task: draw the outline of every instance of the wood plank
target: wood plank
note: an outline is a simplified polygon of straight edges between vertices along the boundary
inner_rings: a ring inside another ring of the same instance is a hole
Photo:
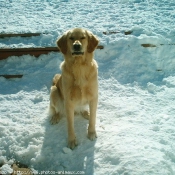
[[[157,45],[151,44],[146,43],[148,44],[141,44],[141,46],[147,48],[148,47],[152,47],[165,46],[171,46],[175,45],[175,44],[171,43],[173,44],[161,44]]]
[[[24,76],[22,75],[0,75],[0,77],[3,77],[7,79],[14,78],[22,78]]]
[[[118,31],[109,31],[107,32],[103,32],[103,34],[107,35],[120,33],[122,32]]]
[[[156,47],[156,45],[150,44],[141,44],[142,47]]]
[[[0,38],[11,37],[26,37],[39,36],[42,34],[40,33],[26,33],[18,34],[12,33],[6,34],[0,33]]]
[[[100,45],[99,45],[98,44],[97,49],[101,49],[99,50],[104,49],[104,46]]]
[[[129,35],[133,33],[133,31],[125,31],[124,33],[125,35]]]
[[[57,52],[59,51],[57,47],[50,47],[46,48],[13,48],[15,49],[8,48],[4,49],[0,49],[0,60],[2,60],[8,58],[10,56],[16,56],[29,55],[33,56],[38,57],[42,54],[48,54],[50,52]]]
[[[39,48],[6,48],[0,49],[0,60],[2,60],[8,58],[10,56],[16,56],[29,55],[33,56],[38,57],[42,54],[48,54],[50,52],[59,52],[59,51],[58,47],[41,47]],[[100,45],[96,48],[98,49],[102,49],[105,47]]]
[[[132,34],[133,31],[123,31],[125,32],[119,31],[106,31],[108,32],[104,32],[102,33],[106,35],[115,34],[122,33],[126,35],[128,35]]]

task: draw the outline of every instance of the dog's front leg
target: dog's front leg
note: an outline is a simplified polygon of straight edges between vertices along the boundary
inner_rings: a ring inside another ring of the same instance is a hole
[[[94,140],[97,136],[95,127],[96,121],[96,113],[98,100],[98,96],[96,97],[90,101],[89,105],[90,111],[89,123],[88,132],[88,137],[90,140]]]
[[[74,149],[77,144],[75,133],[74,128],[74,108],[73,101],[72,103],[69,99],[68,101],[65,101],[65,109],[67,120],[68,137],[68,147],[72,149]]]

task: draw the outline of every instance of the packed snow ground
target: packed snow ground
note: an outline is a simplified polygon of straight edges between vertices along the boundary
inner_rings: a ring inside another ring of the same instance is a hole
[[[79,171],[88,175],[94,174],[99,175],[107,174],[132,175],[175,175],[175,169],[175,97],[175,48],[174,44],[175,34],[174,24],[175,10],[175,2],[166,0],[123,0],[117,1],[113,0],[105,1],[50,1],[34,1],[0,0],[1,19],[0,32],[7,33],[42,32],[42,36],[27,38],[10,38],[0,39],[0,47],[26,47],[55,46],[55,41],[67,29],[75,27],[84,27],[96,34],[100,40],[100,44],[106,47],[102,50],[95,50],[95,58],[99,65],[99,102],[97,116],[97,130],[98,138],[92,142],[88,140],[86,136],[88,121],[79,116],[75,116],[75,128],[79,145],[72,151],[66,147],[67,141],[66,119],[64,118],[55,126],[50,125],[47,113],[51,81],[54,74],[60,72],[59,65],[63,59],[61,53],[51,53],[37,58],[27,55],[19,57],[14,56],[0,62],[0,74],[23,74],[22,79],[6,79],[0,76],[0,164],[12,164],[14,159],[41,173],[43,171],[69,171],[77,173]],[[155,44],[156,47],[143,48],[141,44]],[[134,31],[129,35],[124,35],[124,31]],[[110,32],[120,32],[111,34]],[[106,36],[103,32],[107,32]]]

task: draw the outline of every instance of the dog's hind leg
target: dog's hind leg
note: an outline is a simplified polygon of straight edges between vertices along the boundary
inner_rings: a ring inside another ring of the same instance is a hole
[[[64,112],[62,112],[63,108],[63,105],[62,100],[60,95],[59,90],[56,86],[52,86],[51,88],[50,99],[49,116],[52,118],[50,120],[51,124],[55,124],[59,122],[61,118],[61,114]]]
[[[84,118],[88,120],[89,120],[90,112],[87,110],[83,111],[81,113],[83,117]]]
[[[50,121],[50,122],[52,125],[57,124],[60,120],[61,118],[59,113],[55,113],[57,114],[53,115]]]
[[[54,108],[52,107],[50,107],[50,109],[49,113],[51,114],[52,113],[53,114],[49,116],[51,116],[50,123],[53,125],[59,122],[61,118],[59,112],[56,112]],[[53,112],[51,112],[51,111],[52,111]]]

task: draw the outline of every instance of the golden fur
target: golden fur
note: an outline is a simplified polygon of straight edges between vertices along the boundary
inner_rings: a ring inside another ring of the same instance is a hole
[[[74,130],[74,113],[81,113],[84,117],[89,119],[88,135],[88,139],[93,140],[97,137],[95,127],[96,118],[96,114],[98,99],[98,81],[97,76],[98,72],[97,69],[98,67],[96,62],[93,57],[93,53],[98,44],[98,39],[90,32],[86,30],[78,28],[76,28],[66,32],[63,36],[57,40],[57,44],[64,57],[64,60],[61,64],[61,68],[62,74],[56,74],[53,79],[53,84],[51,88],[50,101],[50,107],[51,123],[54,124],[58,123],[62,115],[66,115],[67,119],[68,137],[68,145],[72,150],[77,144],[76,138]],[[89,106],[89,110],[87,109],[87,105]]]

